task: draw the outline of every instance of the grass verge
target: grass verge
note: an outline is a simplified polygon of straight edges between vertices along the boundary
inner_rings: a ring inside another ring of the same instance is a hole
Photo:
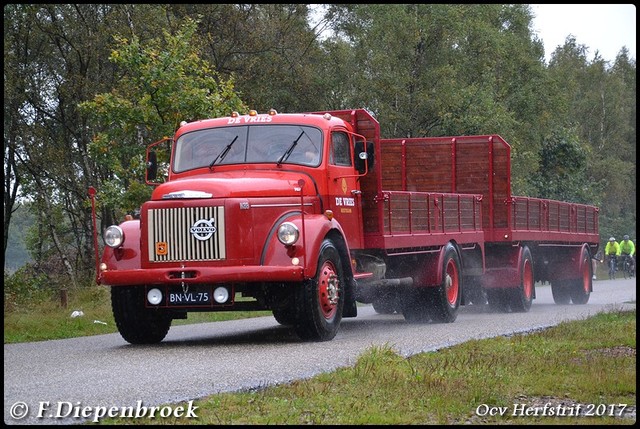
[[[561,323],[554,327],[533,333],[471,341],[435,352],[423,353],[405,359],[389,347],[373,347],[362,355],[354,366],[288,384],[243,392],[218,394],[194,402],[196,418],[105,419],[102,424],[356,424],[525,424],[626,425],[635,423],[636,389],[636,310],[601,313],[589,319]],[[171,405],[182,406],[187,410],[188,403]]]

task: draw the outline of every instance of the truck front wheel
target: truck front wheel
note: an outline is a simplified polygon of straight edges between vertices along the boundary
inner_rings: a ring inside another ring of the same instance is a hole
[[[302,340],[323,341],[330,340],[335,337],[341,321],[345,298],[345,277],[339,253],[333,242],[326,238],[320,248],[317,271],[314,278],[304,282],[296,291],[296,310],[297,314],[295,328],[297,334]]]
[[[132,344],[152,344],[161,342],[165,337],[168,332],[171,325],[172,319],[171,315],[165,310],[148,308],[145,307],[145,288],[141,286],[136,287],[124,286],[119,286],[115,287],[111,287],[111,292],[112,308],[115,321],[121,336],[128,342]]]

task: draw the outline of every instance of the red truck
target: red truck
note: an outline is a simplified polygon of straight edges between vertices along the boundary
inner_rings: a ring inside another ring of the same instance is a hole
[[[129,343],[157,343],[165,338],[173,319],[186,318],[188,312],[270,310],[279,324],[290,325],[302,340],[328,341],[335,336],[343,317],[357,317],[357,303],[371,304],[378,313],[400,312],[408,322],[454,322],[461,304],[488,305],[500,311],[527,312],[535,296],[535,282],[549,282],[556,304],[587,304],[592,290],[592,256],[598,249],[598,208],[594,206],[511,195],[510,145],[498,135],[382,139],[378,121],[365,109],[292,114],[250,112],[182,124],[174,136],[147,147],[147,183],[155,186],[150,200],[142,204],[139,215],[104,229],[104,252],[100,259],[96,237],[97,283],[111,287],[112,309],[120,334]],[[170,156],[164,164],[156,153],[162,145],[170,146]],[[167,172],[156,177],[163,166]]]

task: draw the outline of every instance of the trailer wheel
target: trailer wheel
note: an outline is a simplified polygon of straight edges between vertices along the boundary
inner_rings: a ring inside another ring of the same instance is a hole
[[[582,255],[582,267],[581,278],[571,281],[569,288],[569,293],[574,304],[581,305],[585,304],[589,301],[592,284],[592,272],[591,274],[592,266],[590,256],[586,250],[583,250]]]
[[[570,292],[569,287],[557,281],[551,282],[551,288],[552,294],[555,304],[562,305],[570,304],[571,300]]]
[[[145,288],[141,286],[134,287],[128,286],[113,286],[111,290],[112,310],[117,327],[123,339],[132,344],[153,344],[161,342],[165,337],[168,332],[172,322],[172,317],[168,311],[160,309],[145,308]]]
[[[486,292],[482,286],[481,281],[477,276],[469,276],[464,279],[464,294],[466,303],[478,306],[484,306],[488,304],[488,300]]]
[[[509,306],[509,302],[506,291],[502,289],[488,289],[487,292],[487,298],[490,309],[495,312],[508,312],[510,307]]]
[[[443,266],[443,281],[438,287],[426,289],[429,300],[429,312],[433,321],[440,323],[450,323],[456,320],[461,300],[462,280],[460,259],[458,253],[453,245],[448,244],[445,250]]]
[[[320,249],[317,272],[314,278],[304,282],[296,291],[296,309],[297,315],[295,325],[296,332],[302,340],[322,341],[331,340],[336,334],[340,324],[345,300],[345,295],[344,291],[345,279],[339,252],[331,240],[325,238]]]
[[[529,248],[525,246],[522,253],[522,259],[520,268],[521,280],[518,288],[510,291],[510,307],[513,312],[526,312],[530,310],[532,303],[534,292],[534,287],[533,260]]]

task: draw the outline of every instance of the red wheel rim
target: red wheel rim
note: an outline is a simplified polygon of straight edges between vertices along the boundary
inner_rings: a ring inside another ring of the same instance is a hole
[[[318,282],[319,305],[323,314],[326,319],[332,318],[336,314],[339,295],[339,280],[335,266],[331,261],[325,261],[320,270]]]
[[[459,279],[458,270],[456,265],[453,259],[450,259],[447,264],[445,276],[445,290],[448,302],[452,307],[455,306],[458,298],[459,288]]]
[[[583,269],[583,286],[584,292],[588,294],[589,292],[589,282],[591,281],[591,277],[590,268],[588,264],[590,260],[590,258],[588,258],[584,260]]]
[[[524,262],[523,271],[523,290],[524,296],[527,300],[531,299],[534,284],[532,266],[530,260],[526,259]]]

